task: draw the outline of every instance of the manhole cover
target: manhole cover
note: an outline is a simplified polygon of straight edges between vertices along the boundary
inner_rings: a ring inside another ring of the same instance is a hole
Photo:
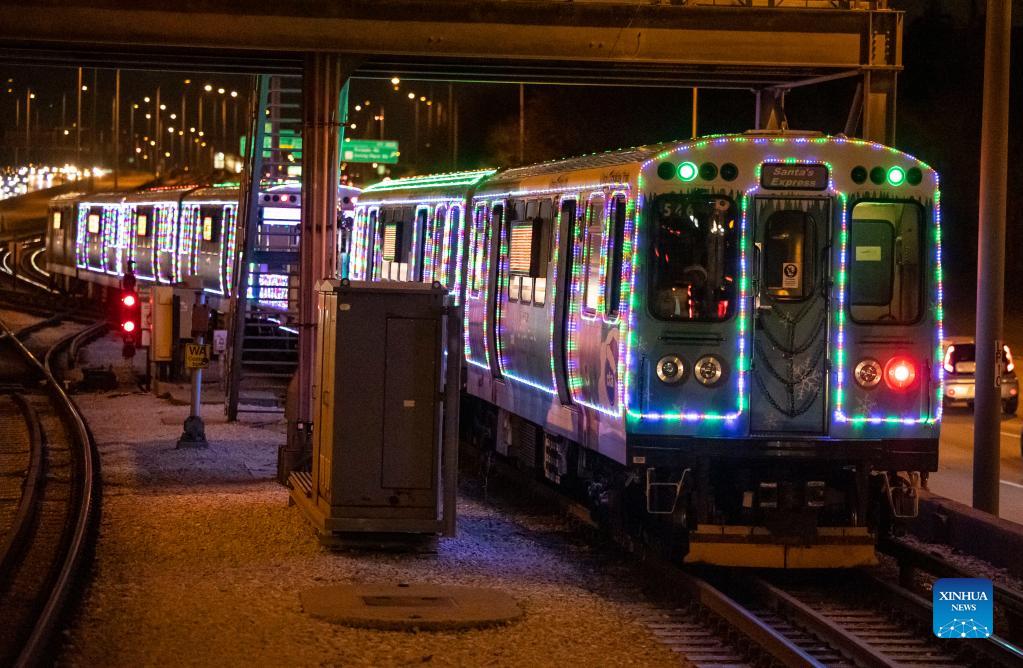
[[[305,612],[330,622],[352,626],[385,629],[443,630],[481,627],[511,622],[522,616],[523,611],[514,598],[501,591],[487,588],[425,584],[358,584],[319,587],[300,591],[300,599]]]

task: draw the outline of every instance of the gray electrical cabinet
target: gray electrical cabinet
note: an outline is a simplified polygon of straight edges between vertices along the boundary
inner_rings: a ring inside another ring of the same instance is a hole
[[[319,305],[314,393],[312,472],[292,474],[293,497],[324,540],[355,532],[454,535],[461,320],[447,290],[438,284],[329,281],[317,285]]]

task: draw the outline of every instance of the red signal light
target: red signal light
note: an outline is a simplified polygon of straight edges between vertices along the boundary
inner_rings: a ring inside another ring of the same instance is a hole
[[[884,375],[886,383],[891,389],[901,391],[906,389],[913,385],[916,377],[916,372],[915,365],[909,358],[898,356],[889,360],[885,367],[885,371]]]
[[[122,323],[122,330],[127,333],[133,333],[136,328],[135,321],[127,320]]]
[[[121,300],[123,305],[127,307],[133,307],[137,302],[136,296],[132,293],[128,293],[123,295]]]

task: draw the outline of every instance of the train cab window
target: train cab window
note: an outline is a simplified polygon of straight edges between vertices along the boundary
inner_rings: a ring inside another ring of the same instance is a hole
[[[57,230],[61,228],[62,215],[60,211],[54,211],[52,215],[52,229]]]
[[[920,316],[923,278],[922,253],[923,208],[914,202],[859,202],[853,207],[850,228],[848,299],[851,319],[857,323],[908,324],[916,321]]]
[[[148,215],[144,214],[137,214],[136,219],[136,232],[137,236],[142,237],[148,236]]]
[[[768,216],[764,232],[762,270],[763,290],[775,299],[786,300],[801,300],[813,295],[816,239],[815,234],[816,226],[812,216],[802,210],[779,210]]]
[[[727,320],[735,313],[736,303],[738,267],[738,215],[734,202],[726,197],[707,195],[663,195],[655,200],[651,208],[654,234],[651,250],[650,310],[653,315],[662,320],[711,322]]]
[[[624,196],[617,196],[612,203],[611,232],[611,243],[608,260],[605,301],[607,315],[614,316],[618,315],[620,298],[624,235],[626,219],[627,201]]]
[[[583,287],[585,296],[583,300],[585,311],[596,312],[600,304],[600,282],[601,254],[604,238],[605,208],[604,195],[597,195],[590,200],[588,208],[587,222],[585,230],[585,247]]]
[[[99,213],[89,213],[87,220],[87,230],[89,234],[98,234],[100,231],[100,224],[101,218]]]

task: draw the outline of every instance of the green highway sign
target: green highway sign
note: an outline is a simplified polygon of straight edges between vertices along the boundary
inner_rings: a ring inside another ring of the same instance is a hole
[[[362,140],[345,138],[342,144],[341,159],[346,162],[357,163],[372,163],[397,164],[399,155],[399,145],[397,140]]]

